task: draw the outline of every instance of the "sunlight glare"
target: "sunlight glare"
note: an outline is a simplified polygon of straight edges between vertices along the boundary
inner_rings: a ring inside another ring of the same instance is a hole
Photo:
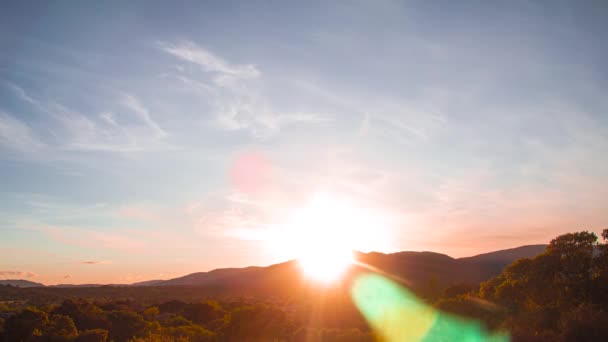
[[[367,250],[380,247],[377,242],[384,239],[386,234],[381,234],[379,218],[371,212],[355,205],[350,201],[324,192],[313,195],[305,205],[293,212],[288,222],[281,231],[276,233],[271,244],[275,250],[282,250],[281,254],[296,258],[305,276],[312,280],[324,283],[330,283],[339,280],[345,273],[353,262],[353,250]]]

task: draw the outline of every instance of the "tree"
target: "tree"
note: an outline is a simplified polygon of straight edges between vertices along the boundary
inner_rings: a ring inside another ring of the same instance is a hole
[[[109,329],[109,323],[103,310],[94,304],[86,300],[79,300],[67,299],[53,312],[55,313],[71,317],[79,330],[83,330],[101,328]]]
[[[42,335],[42,330],[48,322],[48,317],[46,313],[38,309],[29,307],[25,309],[18,314],[8,319],[5,323],[5,329],[3,337],[3,341],[31,341],[36,337]]]
[[[605,340],[608,335],[608,314],[605,312],[587,304],[583,304],[571,311],[567,312],[561,317],[560,324],[560,328],[564,341],[590,341],[588,342]]]
[[[73,320],[70,317],[58,314],[54,314],[51,319],[47,326],[43,329],[43,334],[46,340],[56,342],[60,342],[73,340],[78,334],[76,327]]]
[[[204,325],[209,322],[218,319],[223,318],[226,313],[221,308],[216,302],[209,301],[202,303],[190,304],[185,307],[183,311],[183,316],[188,319],[195,323]]]
[[[284,312],[276,308],[261,304],[242,307],[236,309],[231,312],[231,319],[224,336],[227,341],[241,341],[245,340],[252,341],[286,340],[291,334],[294,328]]]
[[[106,342],[109,333],[108,330],[102,329],[92,329],[90,330],[85,330],[81,332],[75,340],[75,342]]]
[[[457,284],[447,287],[443,292],[441,298],[450,298],[455,297],[478,291],[476,286],[474,286],[466,284]]]
[[[148,308],[144,310],[143,315],[146,320],[154,320],[158,316],[160,312],[158,307],[154,306],[152,307],[148,307]]]
[[[598,340],[597,331],[603,331],[600,326],[608,325],[608,318],[604,310],[608,309],[608,295],[605,287],[608,282],[608,247],[605,243],[598,245],[596,234],[585,231],[561,235],[552,240],[544,253],[532,259],[521,259],[508,266],[500,275],[481,284],[479,292],[480,297],[494,302],[507,309],[509,313],[503,323],[513,334],[514,340],[552,341],[557,340]],[[608,230],[604,230],[601,236],[608,239]]]
[[[147,329],[148,325],[141,315],[133,312],[125,311],[111,311],[108,316],[111,325],[109,337],[114,340],[119,341],[125,341],[131,338],[145,336],[147,333]]]
[[[554,285],[562,289],[560,300],[565,301],[575,301],[571,304],[579,304],[587,300],[586,296],[590,294],[593,266],[592,264],[593,260],[594,248],[597,241],[597,236],[593,233],[586,231],[571,233],[562,235],[551,241],[547,249],[548,253],[560,258],[559,266],[554,281]]]
[[[608,310],[608,291],[606,291],[606,284],[608,284],[608,229],[603,229],[602,236],[604,243],[597,246],[597,253],[595,253],[594,262],[594,270],[593,268],[591,291],[596,304],[604,310]]]
[[[555,253],[566,256],[571,256],[589,253],[592,252],[594,246],[597,241],[597,237],[594,232],[582,231],[581,232],[569,233],[559,236],[551,241],[547,249],[551,253]]]
[[[191,342],[199,342],[216,341],[218,336],[214,333],[196,324],[191,324],[193,325],[188,325],[176,327],[170,327],[162,329],[162,336],[170,336],[178,340],[182,339],[186,339]]]

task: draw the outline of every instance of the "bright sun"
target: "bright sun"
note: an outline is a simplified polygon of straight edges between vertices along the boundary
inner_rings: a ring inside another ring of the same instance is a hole
[[[377,216],[345,199],[325,193],[318,193],[311,197],[305,206],[293,212],[287,224],[274,234],[270,242],[273,249],[278,250],[280,254],[296,258],[305,275],[310,279],[324,283],[330,283],[341,278],[352,264],[354,250],[364,250],[377,247],[377,242],[386,234],[381,234]]]

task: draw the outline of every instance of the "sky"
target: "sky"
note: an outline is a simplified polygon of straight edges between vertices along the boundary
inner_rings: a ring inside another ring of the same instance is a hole
[[[174,277],[215,268],[273,264],[292,258],[288,250],[279,252],[268,243],[315,198],[324,198],[329,210],[351,218],[331,218],[347,236],[352,222],[368,233],[355,247],[364,251],[429,250],[460,257],[529,244],[544,243],[564,232],[608,229],[608,7],[604,1],[404,1],[131,1],[2,1],[0,11],[0,279],[20,278],[46,283],[125,283]]]

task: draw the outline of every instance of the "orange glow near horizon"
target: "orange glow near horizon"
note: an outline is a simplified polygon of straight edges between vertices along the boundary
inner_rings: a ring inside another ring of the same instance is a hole
[[[353,250],[367,250],[377,248],[388,238],[377,215],[356,205],[347,199],[326,193],[315,193],[303,207],[295,210],[286,225],[276,232],[269,241],[270,247],[282,256],[296,257],[305,276],[309,279],[323,283],[329,283],[339,280],[353,263]]]
[[[330,283],[341,278],[350,266],[353,260],[351,251],[339,250],[317,250],[309,254],[299,257],[298,261],[305,275],[313,280],[325,283]]]

